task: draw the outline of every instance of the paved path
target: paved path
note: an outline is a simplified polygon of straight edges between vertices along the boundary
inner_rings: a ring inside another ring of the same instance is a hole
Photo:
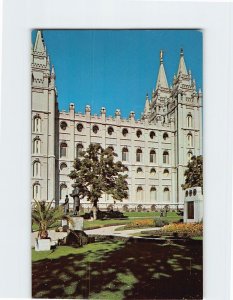
[[[141,232],[142,231],[146,231],[157,230],[161,229],[159,227],[145,228],[136,229],[128,230],[115,231],[116,228],[122,227],[122,225],[117,225],[119,226],[112,226],[99,228],[97,229],[87,230],[84,232],[88,235],[108,235],[117,236],[128,237],[132,236],[132,234]]]
[[[104,227],[96,229],[89,230],[85,230],[86,235],[96,235],[107,236],[109,235],[114,236],[129,237],[133,235],[134,233],[138,233],[142,231],[146,231],[157,230],[161,229],[158,227],[148,228],[144,228],[128,230],[115,231],[116,228],[121,227],[124,225],[119,225],[117,226],[112,226]],[[52,241],[56,241],[65,237],[68,234],[65,232],[55,232],[55,230],[48,230],[49,238],[50,236]],[[38,234],[38,232],[34,232],[32,233],[31,234],[31,246],[34,247],[35,243],[35,239],[37,238]]]

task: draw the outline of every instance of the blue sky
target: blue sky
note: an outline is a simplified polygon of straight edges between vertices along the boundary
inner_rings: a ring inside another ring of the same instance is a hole
[[[164,64],[169,85],[172,83],[173,76],[177,71],[179,60],[180,48],[184,49],[185,60],[187,68],[191,70],[193,78],[195,78],[197,87],[202,89],[202,33],[198,30],[43,30],[43,34],[51,62],[55,68],[59,107],[60,110],[68,110],[70,102],[74,103],[76,112],[84,112],[85,106],[87,104],[91,105],[92,113],[99,113],[102,106],[106,107],[107,115],[114,115],[116,108],[120,109],[123,117],[128,117],[130,111],[134,110],[138,119],[144,108],[145,98],[147,91],[150,98],[152,91],[156,84],[159,65],[159,53],[161,49],[164,51]],[[32,38],[34,44],[36,31],[32,31]]]

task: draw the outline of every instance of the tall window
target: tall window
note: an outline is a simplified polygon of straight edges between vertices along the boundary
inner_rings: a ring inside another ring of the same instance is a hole
[[[36,154],[40,154],[41,148],[41,142],[39,138],[35,138],[37,139],[34,139],[33,144],[33,153]]]
[[[122,150],[122,161],[128,161],[128,149],[124,147]]]
[[[168,151],[164,151],[163,154],[163,162],[164,164],[168,164],[169,162],[169,155]]]
[[[33,177],[40,177],[40,162],[39,161],[35,161],[33,164]]]
[[[192,128],[193,127],[193,123],[192,116],[193,115],[189,114],[187,116],[187,126],[188,128]]]
[[[191,133],[190,132],[187,136],[188,147],[193,147],[193,137]]]
[[[155,187],[151,187],[150,192],[150,201],[152,202],[156,202],[157,200],[157,192]]]
[[[165,187],[164,190],[164,202],[166,203],[170,201],[170,192],[168,187]]]
[[[150,163],[155,163],[156,161],[156,154],[155,150],[151,150],[150,153]]]
[[[136,197],[138,202],[144,201],[143,200],[143,189],[140,185],[138,188],[137,186]]]
[[[141,162],[142,160],[142,150],[141,149],[137,149],[136,154],[136,160],[137,162]]]
[[[41,118],[38,116],[36,116],[33,121],[33,131],[37,133],[40,133],[41,131]]]
[[[81,144],[77,144],[76,149],[76,156],[77,158],[80,157],[80,154],[83,150],[83,145]]]
[[[66,157],[67,155],[67,144],[65,143],[61,143],[60,146],[60,157]]]
[[[67,192],[67,188],[66,184],[62,184],[60,187],[60,199],[65,199],[65,198],[68,193]]]
[[[38,201],[39,199],[40,201],[40,185],[37,183],[33,185],[33,199]]]

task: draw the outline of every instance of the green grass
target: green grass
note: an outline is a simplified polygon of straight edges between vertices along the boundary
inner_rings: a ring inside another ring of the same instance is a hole
[[[160,212],[130,212],[126,213],[125,211],[124,215],[128,217],[130,217],[127,219],[116,219],[102,220],[98,220],[90,221],[84,220],[84,230],[96,228],[99,228],[107,226],[119,225],[123,225],[128,223],[132,221],[131,217],[134,220],[144,218],[152,219],[160,216]],[[165,219],[171,222],[177,221],[182,217],[178,216],[177,216],[175,212],[168,212],[167,217],[163,217],[160,219],[165,220]],[[38,230],[38,226],[34,223],[32,227],[33,231],[37,231]],[[55,228],[61,226],[61,223],[58,222],[53,228]]]
[[[147,242],[138,242],[135,240],[132,242],[112,241],[89,244],[81,248],[76,248],[64,246],[59,246],[55,251],[41,252],[32,251],[32,294],[33,298],[65,298],[88,299],[144,299],[202,299],[202,243],[196,243],[192,246],[184,244],[159,244]]]

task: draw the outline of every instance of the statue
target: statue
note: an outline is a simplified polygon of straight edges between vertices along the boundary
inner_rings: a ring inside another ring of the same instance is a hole
[[[69,211],[69,200],[68,195],[66,195],[64,205],[63,203],[64,209],[64,213],[66,216]]]
[[[79,192],[79,188],[77,187],[75,187],[70,195],[72,198],[73,196],[74,201],[73,210],[73,214],[74,216],[78,216],[79,214],[80,203]]]

